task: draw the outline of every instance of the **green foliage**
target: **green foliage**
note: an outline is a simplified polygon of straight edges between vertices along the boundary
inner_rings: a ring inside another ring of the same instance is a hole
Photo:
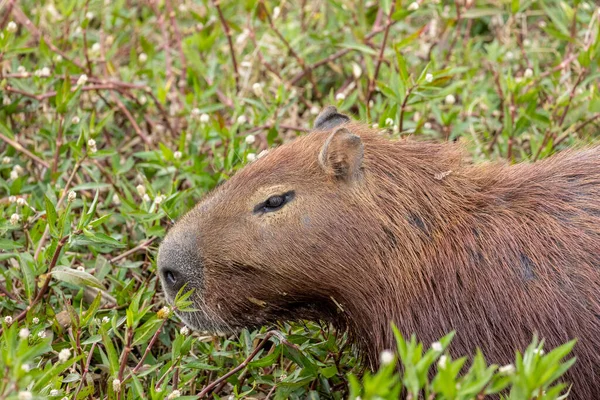
[[[543,158],[562,148],[582,145],[595,139],[600,113],[600,95],[597,88],[600,41],[597,7],[590,1],[398,1],[275,2],[270,0],[220,1],[174,1],[26,0],[4,4],[0,19],[0,311],[3,325],[0,340],[0,399],[28,398],[29,393],[40,398],[159,398],[195,396],[237,366],[243,367],[212,388],[214,396],[289,398],[396,398],[402,387],[415,398],[419,393],[436,398],[471,398],[479,393],[503,393],[510,398],[557,398],[566,388],[555,381],[573,361],[562,362],[572,343],[541,356],[539,342],[516,356],[514,373],[486,365],[482,354],[452,360],[446,350],[452,337],[441,339],[442,352],[397,337],[402,375],[390,363],[357,379],[362,370],[345,334],[315,323],[277,325],[280,332],[263,343],[268,327],[230,337],[190,334],[163,301],[156,275],[156,248],[169,226],[203,195],[269,147],[278,145],[309,129],[316,114],[325,104],[334,104],[357,119],[377,125],[391,137],[410,135],[463,142],[475,161],[503,158],[511,162]],[[175,309],[193,308],[186,291],[180,294]],[[257,349],[256,356],[242,364]]]
[[[510,364],[504,366],[488,365],[480,350],[472,357],[471,366],[466,369],[467,357],[462,357],[453,361],[448,351],[454,332],[433,343],[427,351],[423,352],[423,344],[418,342],[413,334],[410,341],[406,341],[397,328],[393,326],[397,344],[401,373],[398,372],[396,356],[389,352],[382,353],[380,369],[374,374],[367,372],[361,380],[350,374],[350,399],[398,399],[402,392],[407,398],[444,399],[478,399],[490,395],[498,395],[506,399],[556,399],[565,398],[568,393],[567,384],[556,381],[575,363],[575,358],[562,362],[562,360],[573,348],[575,341],[571,341],[544,355],[543,344],[535,337],[523,354],[516,352],[516,365]]]

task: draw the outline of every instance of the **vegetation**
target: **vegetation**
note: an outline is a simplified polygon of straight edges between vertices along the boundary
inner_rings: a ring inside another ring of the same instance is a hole
[[[592,1],[526,0],[394,1],[245,1],[11,0],[0,2],[0,316],[0,399],[101,399],[226,398],[397,398],[403,386],[406,398],[469,399],[500,392],[513,399],[555,399],[566,393],[567,386],[556,381],[574,360],[564,361],[574,342],[544,354],[537,340],[510,366],[488,366],[481,354],[453,360],[447,352],[451,335],[425,349],[413,339],[405,342],[398,332],[398,354],[383,352],[381,370],[365,374],[344,333],[316,323],[286,323],[229,337],[190,333],[165,304],[155,272],[157,247],[169,226],[209,190],[265,150],[310,129],[314,117],[324,105],[333,104],[358,119],[377,125],[390,137],[411,135],[463,142],[476,161],[500,158],[512,162],[541,159],[565,147],[579,146],[594,140],[600,115],[598,79],[600,12]],[[183,295],[176,305],[183,310],[189,305]],[[403,363],[402,374],[395,371],[396,358]],[[428,371],[438,371],[430,381]]]

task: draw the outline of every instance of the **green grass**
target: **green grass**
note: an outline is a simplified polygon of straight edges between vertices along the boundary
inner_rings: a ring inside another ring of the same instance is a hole
[[[221,1],[218,10],[211,1],[25,0],[0,3],[0,313],[3,322],[0,343],[0,398],[109,398],[194,398],[204,390],[222,398],[378,398],[396,398],[402,384],[414,399],[420,392],[438,398],[464,399],[506,388],[511,398],[557,398],[566,386],[554,382],[569,364],[560,364],[573,343],[542,356],[535,343],[515,364],[516,369],[489,367],[477,356],[468,375],[457,376],[461,363],[434,349],[424,351],[414,341],[397,354],[405,368],[401,377],[390,363],[374,374],[361,375],[363,371],[344,333],[316,323],[278,325],[280,333],[261,343],[270,327],[229,338],[186,333],[177,318],[168,312],[155,275],[157,246],[170,225],[205,194],[266,148],[288,141],[310,128],[318,110],[330,103],[359,119],[388,130],[389,137],[413,135],[434,140],[463,141],[475,161],[503,159],[509,162],[537,160],[562,149],[587,144],[597,137],[600,106],[598,79],[600,14],[593,1],[476,1],[356,2],[348,0],[281,2]],[[427,372],[433,364],[442,365],[436,378],[429,382]],[[255,350],[259,353],[247,364],[242,364]],[[233,370],[225,381],[218,378]]]

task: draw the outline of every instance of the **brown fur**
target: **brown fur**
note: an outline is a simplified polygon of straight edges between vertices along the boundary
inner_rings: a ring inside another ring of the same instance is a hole
[[[565,152],[538,163],[510,166],[499,164],[470,165],[455,145],[426,143],[410,140],[390,141],[364,125],[351,123],[343,125],[351,133],[324,146],[332,131],[314,132],[276,149],[245,168],[213,192],[175,225],[160,248],[159,267],[180,268],[190,286],[196,289],[194,300],[200,311],[181,316],[198,329],[227,330],[290,319],[322,319],[349,329],[371,366],[376,365],[379,352],[394,345],[389,322],[394,321],[406,336],[414,332],[426,344],[453,330],[458,331],[451,347],[453,355],[472,354],[479,346],[490,363],[511,363],[516,349],[523,351],[535,332],[545,339],[547,350],[576,337],[577,362],[565,379],[574,383],[571,399],[600,399],[600,148]],[[255,214],[254,207],[270,196],[293,190],[296,197],[277,212]],[[182,250],[195,259],[188,263]],[[353,134],[360,137],[358,149]]]

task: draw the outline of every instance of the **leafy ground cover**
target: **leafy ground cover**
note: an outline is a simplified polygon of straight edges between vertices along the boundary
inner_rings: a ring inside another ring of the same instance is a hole
[[[593,1],[507,1],[491,0],[429,1],[255,1],[8,0],[0,2],[0,310],[0,399],[63,398],[135,399],[192,398],[397,398],[403,385],[407,398],[471,399],[506,388],[506,397],[554,399],[565,393],[566,385],[554,382],[573,361],[563,361],[573,342],[545,354],[537,341],[510,366],[490,366],[477,354],[467,375],[458,374],[466,359],[451,360],[446,352],[451,336],[424,347],[398,334],[399,352],[382,354],[383,367],[377,372],[364,374],[345,334],[318,323],[286,323],[227,338],[189,332],[166,307],[156,276],[156,250],[168,227],[206,192],[267,149],[307,132],[320,109],[328,103],[383,130],[391,137],[413,135],[441,141],[462,141],[475,160],[535,161],[566,147],[580,146],[596,139],[600,112],[598,77],[600,13]],[[430,381],[427,372],[435,365],[439,373]],[[393,367],[398,360],[405,366],[400,376]]]

